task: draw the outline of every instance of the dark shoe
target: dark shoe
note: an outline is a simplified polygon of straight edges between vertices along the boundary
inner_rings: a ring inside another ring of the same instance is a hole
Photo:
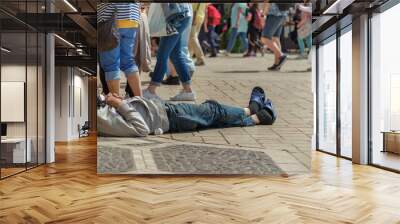
[[[180,81],[178,77],[168,76],[166,79],[161,82],[162,84],[167,85],[180,85]]]
[[[276,118],[277,118],[277,114],[276,110],[275,110],[271,100],[267,98],[264,103],[263,109],[267,111],[268,111],[272,118],[272,123],[275,122]]]
[[[205,64],[204,60],[198,60],[195,62],[195,66],[204,66]]]
[[[248,51],[247,53],[242,56],[245,57],[250,57],[251,55],[250,51],[249,53]]]
[[[285,63],[287,59],[287,55],[283,54],[285,55],[282,55],[279,59],[279,63],[277,65],[280,69],[281,67],[284,63]]]
[[[211,54],[209,57],[211,58],[216,57],[217,57],[217,54]]]
[[[273,124],[275,120],[273,119],[271,115],[267,110],[263,109],[261,110],[260,110],[256,113],[257,117],[262,125],[271,125]]]
[[[254,87],[251,93],[250,99],[249,102],[249,107],[251,114],[255,114],[256,113],[261,109],[262,109],[265,101],[265,94],[264,90],[260,87]]]
[[[153,72],[149,72],[149,77],[152,78],[154,73]]]
[[[252,52],[247,52],[247,53],[242,56],[244,57],[256,57],[256,53]]]
[[[269,66],[268,69],[270,71],[279,71],[280,69],[280,68],[277,64],[273,64],[270,68]]]

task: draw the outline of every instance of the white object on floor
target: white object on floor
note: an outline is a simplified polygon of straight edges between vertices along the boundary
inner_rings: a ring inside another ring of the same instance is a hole
[[[150,100],[151,99],[163,100],[156,94],[151,93],[148,89],[145,89],[143,92],[143,97]]]
[[[195,101],[196,96],[194,92],[188,92],[182,91],[175,96],[170,98],[171,101]]]

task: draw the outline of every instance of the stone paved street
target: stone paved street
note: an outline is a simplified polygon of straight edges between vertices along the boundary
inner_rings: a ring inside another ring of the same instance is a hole
[[[311,138],[313,130],[313,99],[311,89],[311,72],[307,72],[308,64],[306,60],[288,60],[280,72],[270,72],[266,70],[272,61],[272,55],[267,53],[264,57],[250,58],[242,58],[241,55],[223,56],[216,58],[207,58],[206,66],[197,67],[193,80],[193,87],[197,94],[197,103],[201,103],[207,99],[214,99],[224,104],[242,106],[247,106],[251,89],[257,85],[262,87],[266,90],[268,97],[272,99],[278,113],[277,121],[271,126],[260,126],[240,128],[217,129],[207,130],[190,133],[165,134],[161,136],[150,136],[151,139],[175,140],[179,142],[199,143],[215,145],[227,145],[262,151],[268,155],[285,171],[290,174],[306,172],[310,162]],[[157,90],[159,95],[166,100],[181,90],[179,86],[163,86]],[[148,75],[143,73],[142,78],[146,86],[149,79]]]

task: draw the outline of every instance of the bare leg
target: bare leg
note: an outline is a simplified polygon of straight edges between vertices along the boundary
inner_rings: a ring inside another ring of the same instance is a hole
[[[157,86],[155,85],[150,84],[147,89],[150,93],[155,94],[156,94],[156,92]]]
[[[186,92],[191,93],[192,91],[191,84],[184,84],[182,85],[184,92]]]
[[[108,82],[107,80],[107,85],[109,89],[109,91],[110,93],[120,95],[120,80],[109,80]]]
[[[134,72],[136,73],[128,74],[127,77],[127,81],[135,97],[136,96],[143,96],[142,93],[141,83],[140,76],[138,72]]]
[[[272,38],[273,41],[281,51],[282,48],[281,43],[279,38],[275,37]]]
[[[280,57],[283,56],[283,55],[279,46],[272,40],[264,37],[263,36],[262,41],[271,51],[273,51],[275,57],[274,60],[274,64],[278,64],[279,62]]]

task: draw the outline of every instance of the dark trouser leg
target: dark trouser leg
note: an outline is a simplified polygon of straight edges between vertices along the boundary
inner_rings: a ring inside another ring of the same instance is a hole
[[[208,41],[210,45],[212,55],[216,55],[217,53],[217,44],[215,38],[215,27],[213,26],[208,26],[208,30],[209,32],[207,33]]]

